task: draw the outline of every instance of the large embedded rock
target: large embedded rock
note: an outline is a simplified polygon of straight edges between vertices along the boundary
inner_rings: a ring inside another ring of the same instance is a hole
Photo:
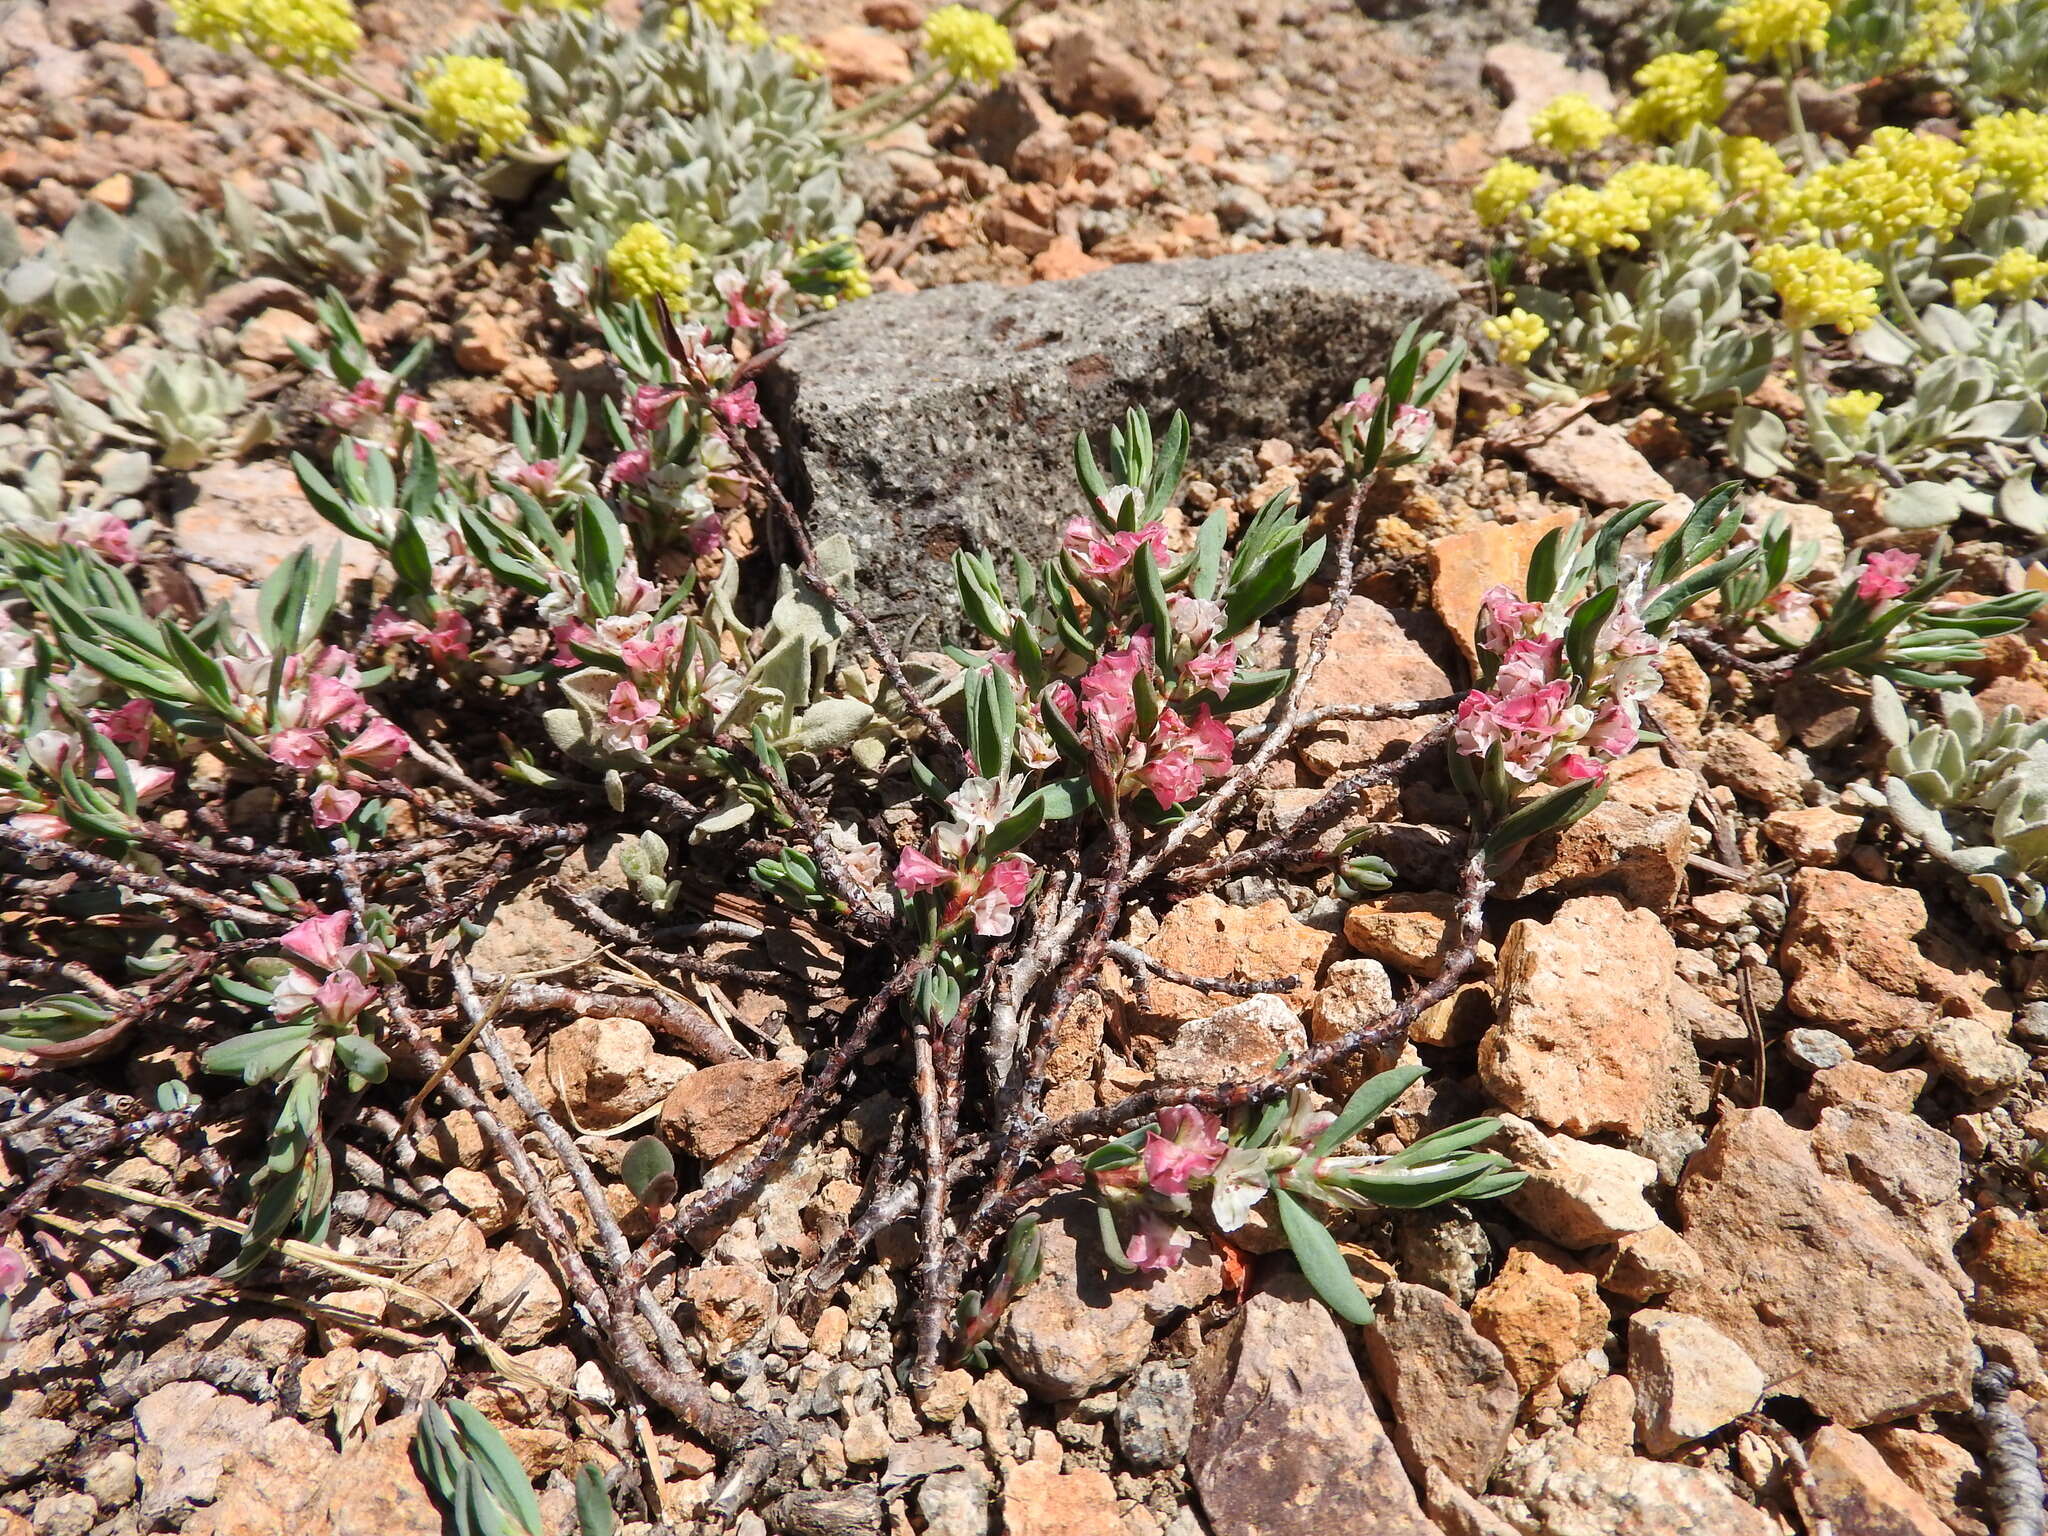
[[[1358,379],[1381,370],[1392,341],[1411,320],[1431,321],[1448,311],[1455,294],[1438,276],[1350,252],[1298,249],[1219,258],[1124,266],[1076,280],[1014,289],[976,283],[870,298],[799,330],[762,379],[764,402],[793,457],[801,494],[819,531],[847,533],[858,555],[860,589],[886,631],[900,637],[923,615],[954,626],[950,556],[961,547],[1046,556],[1066,518],[1082,510],[1067,445],[1077,431],[1102,432],[1133,406],[1161,415],[1177,407],[1188,411],[1196,450],[1205,460],[1272,437],[1309,434]]]
[[[1419,1480],[1433,1467],[1470,1492],[1482,1491],[1507,1449],[1521,1403],[1521,1393],[1499,1348],[1479,1333],[1468,1314],[1453,1301],[1427,1286],[1397,1282],[1386,1285],[1377,1303],[1378,1320],[1363,1336],[1372,1371],[1388,1403],[1394,1440],[1412,1476]]]
[[[1334,1531],[1372,1532],[1374,1536],[1440,1536],[1439,1528],[1424,1516],[1394,1447],[1384,1430],[1337,1321],[1304,1287],[1260,1293],[1223,1329],[1206,1341],[1196,1366],[1197,1419],[1188,1468],[1215,1536],[1321,1536]]]
[[[1685,1235],[1703,1261],[1703,1278],[1672,1293],[1668,1308],[1704,1319],[1745,1349],[1779,1394],[1804,1398],[1814,1409],[1841,1424],[1859,1428],[1922,1412],[1958,1409],[1965,1403],[1975,1349],[1957,1288],[1915,1251],[1919,1245],[1862,1185],[1825,1172],[1813,1138],[1768,1109],[1728,1111],[1704,1150],[1690,1161],[1678,1194]]]

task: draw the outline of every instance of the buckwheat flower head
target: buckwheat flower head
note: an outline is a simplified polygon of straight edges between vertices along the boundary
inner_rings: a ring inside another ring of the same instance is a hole
[[[1486,336],[1497,344],[1502,361],[1514,366],[1525,365],[1549,338],[1550,329],[1541,316],[1516,307],[1504,315],[1491,317],[1484,322],[1482,328]]]
[[[526,108],[527,84],[501,59],[459,55],[446,55],[419,76],[418,87],[426,106],[425,126],[440,142],[451,144],[474,138],[481,155],[490,159],[527,136],[532,123]]]
[[[1726,105],[1726,71],[1718,55],[1710,49],[1696,52],[1666,54],[1651,60],[1632,76],[1639,93],[1623,107],[1617,119],[1622,132],[1644,142],[1669,142],[1685,137],[1693,128],[1718,121]]]
[[[1660,225],[1683,216],[1710,217],[1721,210],[1722,200],[1711,174],[1703,169],[1644,161],[1629,165],[1608,178],[1608,189],[1640,198],[1648,208],[1653,224]]]
[[[816,79],[823,75],[827,64],[822,51],[793,33],[779,33],[772,38],[772,45],[790,58],[798,76],[805,79]]]
[[[1797,215],[1849,248],[1881,249],[1903,238],[1931,234],[1940,240],[1952,233],[1971,204],[1980,168],[1968,162],[1965,147],[1945,137],[1888,126],[1878,128],[1851,158],[1815,170],[1797,195]]]
[[[1785,323],[1796,328],[1832,325],[1846,335],[1866,328],[1876,320],[1879,310],[1876,293],[1882,275],[1877,267],[1815,242],[1796,245],[1768,245],[1755,252],[1751,263],[1770,280],[1781,302]]]
[[[616,287],[623,296],[640,299],[658,296],[675,301],[687,292],[690,268],[697,252],[689,244],[676,242],[658,225],[643,220],[631,226],[610,248],[605,263]]]
[[[958,3],[945,6],[929,15],[923,24],[923,45],[927,53],[960,79],[983,85],[993,85],[1017,67],[1018,57],[1008,29],[986,12]]]
[[[174,18],[180,32],[210,46],[225,49],[242,46],[275,65],[295,66],[317,75],[331,73],[355,54],[363,38],[352,0],[173,0]]]
[[[1830,397],[1824,403],[1823,409],[1829,418],[1840,425],[1854,429],[1863,427],[1882,403],[1882,397],[1875,391],[1852,390]]]
[[[1731,36],[1744,56],[1758,60],[1781,57],[1797,49],[1812,54],[1825,46],[1827,24],[1834,10],[1829,0],[1738,0],[1719,17],[1717,27]]]
[[[1719,155],[1723,179],[1739,192],[1753,194],[1756,204],[1768,213],[1793,186],[1794,179],[1775,148],[1763,139],[1732,134],[1721,141]]]
[[[1966,309],[1984,302],[1994,294],[2014,298],[2030,298],[2048,276],[2048,261],[2023,248],[2015,247],[2004,250],[1984,272],[1959,278],[1954,284],[1954,296],[1958,307]]]
[[[1907,64],[1922,65],[1937,62],[1953,52],[1967,30],[1969,22],[1962,0],[1915,0],[1915,28],[1900,51],[1901,61]]]
[[[760,8],[760,0],[694,0],[694,10],[719,29],[729,34],[750,24],[758,25],[757,15]]]
[[[1638,250],[1638,235],[1650,229],[1652,221],[1648,205],[1639,197],[1611,186],[1596,189],[1574,185],[1560,188],[1545,199],[1532,233],[1532,248],[1540,255],[1570,255],[1589,259],[1605,249]]]
[[[850,239],[817,239],[798,248],[793,265],[800,266],[827,285],[830,290],[819,301],[821,308],[832,309],[842,300],[865,298],[873,293],[872,283],[863,255]]]
[[[1495,227],[1508,223],[1527,210],[1531,197],[1547,178],[1542,170],[1504,157],[1492,165],[1481,179],[1473,194],[1474,209],[1482,226]]]
[[[1964,144],[1986,171],[2026,205],[2048,204],[2048,117],[2031,110],[2016,110],[1978,118],[1964,133]]]
[[[1595,149],[1615,133],[1614,117],[1583,93],[1571,92],[1557,96],[1536,113],[1530,124],[1531,136],[1538,145],[1562,155],[1573,155]]]

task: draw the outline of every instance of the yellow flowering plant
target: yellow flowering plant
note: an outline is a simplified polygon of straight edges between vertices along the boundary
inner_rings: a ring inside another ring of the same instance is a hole
[[[242,48],[276,66],[297,68],[315,76],[334,74],[354,56],[364,37],[351,0],[172,0],[173,19],[179,31],[198,42],[224,50]]]
[[[924,19],[921,36],[925,53],[957,79],[992,87],[1017,67],[1018,55],[1007,28],[992,15],[963,4],[953,3],[940,8]]]
[[[424,105],[424,125],[437,140],[450,146],[473,142],[482,158],[492,159],[527,136],[532,124],[526,107],[527,89],[525,82],[500,59],[451,54],[438,59],[416,76],[416,85]]]

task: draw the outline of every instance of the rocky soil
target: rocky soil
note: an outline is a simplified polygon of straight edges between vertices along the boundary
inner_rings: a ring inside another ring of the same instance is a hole
[[[1667,740],[1627,759],[1604,806],[1528,858],[1494,915],[1484,973],[1420,1019],[1402,1056],[1432,1069],[1395,1109],[1385,1150],[1456,1116],[1501,1113],[1499,1145],[1531,1178],[1504,1203],[1361,1221],[1345,1247],[1380,1321],[1350,1329],[1306,1295],[1275,1235],[1251,1228],[1152,1282],[1107,1270],[1084,1212],[1049,1206],[1044,1273],[1004,1314],[988,1370],[953,1369],[915,1402],[896,1371],[915,1238],[903,1223],[845,1275],[819,1269],[846,1228],[891,1103],[861,1099],[720,1235],[674,1299],[691,1349],[734,1399],[816,1427],[805,1501],[740,1516],[738,1530],[1040,1535],[1757,1536],[1982,1536],[1995,1528],[1971,1379],[1987,1360],[2011,1375],[2010,1406],[2048,1457],[2048,1185],[2030,1157],[2048,1138],[2048,975],[2005,954],[1846,787],[1873,766],[1858,697],[1798,679],[1763,697],[1671,650],[1656,711]],[[165,1207],[208,1188],[219,1158],[158,1139],[30,1228],[74,1289],[23,1293],[0,1381],[0,1536],[424,1536],[443,1527],[408,1458],[418,1405],[460,1395],[497,1422],[537,1482],[549,1533],[574,1529],[566,1476],[587,1459],[653,1469],[622,1529],[696,1531],[719,1468],[608,1376],[473,1120],[437,1118],[393,1167],[355,1149],[342,1160],[352,1265],[324,1289],[152,1301],[83,1343],[33,1320],[126,1274]],[[1088,276],[1115,267],[1299,246],[1415,263],[1387,299],[1440,314],[1477,287],[1464,190],[1545,95],[1574,84],[1561,39],[1489,11],[1450,27],[1307,0],[1104,0],[1020,18],[1021,76],[889,139],[858,171],[878,291],[1082,279],[1056,302],[1074,359],[1113,355],[1135,309],[1199,302],[1209,268]],[[1462,810],[1433,768],[1366,803],[1367,842],[1401,872],[1397,890],[1345,902],[1322,881],[1255,881],[1127,917],[1129,941],[1181,974],[1300,983],[1250,1002],[1112,971],[1054,1054],[1054,1116],[1156,1083],[1221,1080],[1353,1027],[1439,965]],[[1474,366],[1440,410],[1440,454],[1383,485],[1370,509],[1365,600],[1353,600],[1312,704],[1427,698],[1464,687],[1479,593],[1518,575],[1541,533],[1583,511],[1700,492],[1720,475],[1655,411],[1617,425],[1536,416],[1492,370]],[[0,177],[23,224],[49,224],[143,168],[206,200],[316,130],[347,131],[272,80],[177,39],[150,1],[54,0],[0,17]],[[650,1128],[709,1170],[737,1163],[791,1094],[806,1055],[769,991],[702,998],[774,1059],[696,1067],[636,1019],[530,1017],[503,1030],[532,1094],[607,1168]],[[439,343],[431,395],[453,424],[497,424],[512,399],[574,384],[590,346],[543,311],[531,262],[496,250],[374,296],[366,330]],[[1336,460],[1308,413],[1267,407],[1316,367],[1365,371],[1390,328],[1309,339],[1252,325],[1204,379],[1218,427],[1198,440],[1186,512],[1328,493]],[[185,545],[260,566],[318,528],[278,459],[206,470],[177,528]],[[902,79],[917,0],[820,1],[773,13],[818,42],[848,96]],[[504,976],[590,967],[596,940],[536,877],[494,904],[474,964]],[[1337,723],[1267,775],[1257,816],[1284,818],[1331,776],[1399,754],[1415,725]],[[291,408],[298,385],[281,339],[308,326],[308,297],[277,285],[217,300],[252,381]],[[1981,671],[1986,699],[2048,715],[2048,657],[2038,633],[1997,645]],[[367,7],[383,65],[464,20],[452,6]],[[621,883],[615,847],[575,854],[567,878],[592,893]],[[771,968],[805,964],[801,933],[774,933],[733,953]],[[1839,571],[1854,522],[1790,506]],[[903,397],[906,437],[975,405]],[[1063,432],[1034,424],[1005,450],[1063,458]],[[1355,303],[1332,265],[1307,263],[1318,304]],[[797,347],[857,347],[857,308]],[[1059,514],[993,507],[1029,536]],[[1313,631],[1315,589],[1276,648]],[[827,360],[856,375],[880,362],[849,349]]]

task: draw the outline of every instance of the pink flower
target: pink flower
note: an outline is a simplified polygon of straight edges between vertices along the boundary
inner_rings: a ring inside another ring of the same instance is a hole
[[[1561,639],[1518,639],[1508,646],[1495,678],[1494,689],[1503,697],[1542,687],[1552,681],[1563,644]]]
[[[1185,662],[1182,669],[1186,675],[1204,689],[1221,696],[1227,693],[1234,679],[1237,662],[1237,649],[1234,641],[1198,652]]]
[[[267,745],[267,755],[274,761],[301,771],[310,771],[327,761],[331,753],[331,745],[323,729],[287,729],[272,733]]]
[[[715,398],[712,403],[712,409],[729,428],[759,428],[765,421],[757,400],[757,384],[749,381]]]
[[[727,304],[727,325],[736,332],[760,328],[766,318],[766,311],[749,306],[746,297],[748,284],[744,275],[735,270],[729,269],[714,275],[713,286]]]
[[[312,817],[315,827],[332,828],[344,824],[362,804],[363,797],[359,792],[330,784],[322,784],[310,797]]]
[[[437,614],[433,629],[424,633],[421,638],[424,647],[436,663],[467,658],[473,631],[467,619],[459,611],[448,607]]]
[[[347,912],[335,912],[305,919],[286,931],[278,942],[287,952],[319,971],[332,971],[344,967],[352,956],[352,948],[346,942],[350,919]]]
[[[431,405],[420,396],[407,392],[400,395],[395,403],[395,413],[430,443],[439,443],[445,435],[445,428],[433,417]]]
[[[614,688],[607,703],[607,720],[612,728],[612,737],[634,751],[646,751],[649,741],[648,723],[658,714],[659,706],[655,699],[643,698],[634,680],[621,680]]]
[[[1635,750],[1639,737],[1638,725],[1618,703],[1610,701],[1599,709],[1582,742],[1588,750],[1609,758],[1618,758]]]
[[[948,885],[954,878],[954,872],[931,858],[916,847],[902,849],[893,880],[897,889],[905,895],[914,895]]]
[[[1081,679],[1080,693],[1088,713],[1111,739],[1123,739],[1135,724],[1136,709],[1133,691],[1138,673],[1144,669],[1150,658],[1150,645],[1135,638],[1124,650],[1102,656]]]
[[[641,637],[623,642],[620,648],[621,657],[629,671],[637,675],[656,676],[665,672],[680,640],[680,633],[673,624],[665,624]]]
[[[148,742],[154,715],[154,703],[147,699],[137,699],[112,710],[93,710],[88,712],[88,718],[96,730],[110,742],[123,747],[140,747]]]
[[[301,728],[312,729],[334,724],[349,730],[360,721],[366,708],[365,701],[357,690],[334,677],[318,676],[311,680],[299,710],[297,723]]]
[[[1013,912],[1027,894],[1034,867],[1032,861],[1021,855],[1013,855],[1001,861],[984,875],[975,895],[968,905],[975,932],[983,936],[1003,936],[1013,928]]]
[[[1578,782],[1604,780],[1608,772],[1607,766],[1581,753],[1570,753],[1553,765],[1547,777],[1552,784],[1566,784]]]
[[[1125,1258],[1136,1270],[1152,1273],[1164,1273],[1178,1267],[1192,1241],[1190,1233],[1167,1222],[1163,1216],[1149,1209],[1139,1211],[1137,1229],[1125,1244]]]
[[[354,428],[365,417],[382,409],[384,386],[374,378],[366,377],[357,382],[347,394],[322,406],[320,412],[329,422],[344,431]]]
[[[1919,563],[1919,557],[1907,550],[1880,550],[1867,556],[1856,586],[1856,595],[1867,603],[1878,603],[1900,596],[1912,586],[1911,578]]]
[[[1136,772],[1137,780],[1151,792],[1162,808],[1170,809],[1199,793],[1205,779],[1190,747],[1178,747],[1152,756]]]
[[[363,979],[350,970],[341,969],[331,972],[313,991],[312,1002],[325,1019],[334,1024],[345,1024],[351,1021],[375,1000],[377,994]]]
[[[1356,423],[1360,431],[1368,427],[1372,418],[1376,414],[1384,394],[1383,382],[1375,381],[1338,408],[1335,414],[1338,418],[1347,418]]]
[[[725,546],[725,530],[721,517],[715,511],[704,514],[689,530],[687,540],[691,553],[697,557],[715,553]]]
[[[1661,642],[1648,632],[1634,603],[1623,599],[1603,626],[1599,639],[1599,647],[1621,657],[1642,657],[1658,655],[1662,648]]]
[[[1560,679],[1537,688],[1525,690],[1498,700],[1493,707],[1494,718],[1507,729],[1546,741],[1554,737],[1563,726],[1562,715],[1571,686],[1566,680]]]
[[[1220,1162],[1227,1148],[1221,1134],[1221,1121],[1191,1106],[1177,1105],[1160,1111],[1159,1131],[1148,1133],[1141,1158],[1148,1187],[1159,1193],[1171,1196],[1186,1195],[1191,1181],[1207,1176]]]
[[[1431,444],[1435,431],[1435,422],[1430,410],[1413,405],[1405,404],[1396,408],[1389,423],[1385,447],[1390,457],[1397,460],[1411,460],[1421,455]]]
[[[25,812],[12,816],[9,824],[16,829],[29,835],[47,841],[63,842],[69,838],[71,830],[67,821],[59,815],[41,812]]]
[[[574,653],[571,646],[594,647],[598,637],[594,628],[579,619],[571,619],[555,627],[551,633],[556,648],[550,659],[555,666],[575,666],[581,664],[581,658]]]
[[[369,772],[388,772],[411,751],[413,744],[408,734],[387,719],[380,716],[371,719],[361,732],[342,748],[341,755],[352,767]]]
[[[1076,518],[1067,525],[1066,543],[1084,574],[1099,579],[1106,579],[1120,573],[1128,567],[1141,548],[1150,548],[1156,564],[1163,568],[1169,563],[1164,526],[1156,521],[1138,530],[1119,531],[1106,538],[1099,538],[1087,520]],[[1077,524],[1087,531],[1077,549],[1074,536]]]
[[[1468,756],[1484,756],[1503,734],[1493,712],[1496,700],[1490,693],[1476,689],[1468,692],[1456,708],[1452,738],[1457,750]]]
[[[1525,636],[1530,625],[1541,617],[1543,611],[1541,605],[1525,601],[1505,586],[1496,585],[1483,594],[1481,644],[1496,655],[1505,657],[1514,644]]]
[[[130,526],[116,515],[103,511],[93,521],[84,541],[97,553],[116,564],[133,564],[137,558],[132,542]]]
[[[382,645],[418,638],[426,633],[424,626],[399,614],[396,610],[387,606],[380,609],[373,618],[366,635],[371,644]]]
[[[0,1297],[11,1296],[17,1292],[29,1277],[30,1271],[26,1259],[19,1250],[12,1247],[0,1246]]]
[[[1228,727],[1214,717],[1205,703],[1199,709],[1194,720],[1186,729],[1197,760],[1210,778],[1221,777],[1229,769],[1234,749],[1234,738]]]
[[[619,454],[605,471],[604,479],[609,484],[638,484],[645,480],[652,471],[652,453],[647,447],[637,447]]]
[[[175,770],[160,766],[139,764],[130,766],[130,779],[138,804],[148,804],[162,797],[176,784]],[[99,777],[112,778],[111,771],[103,767]]]

